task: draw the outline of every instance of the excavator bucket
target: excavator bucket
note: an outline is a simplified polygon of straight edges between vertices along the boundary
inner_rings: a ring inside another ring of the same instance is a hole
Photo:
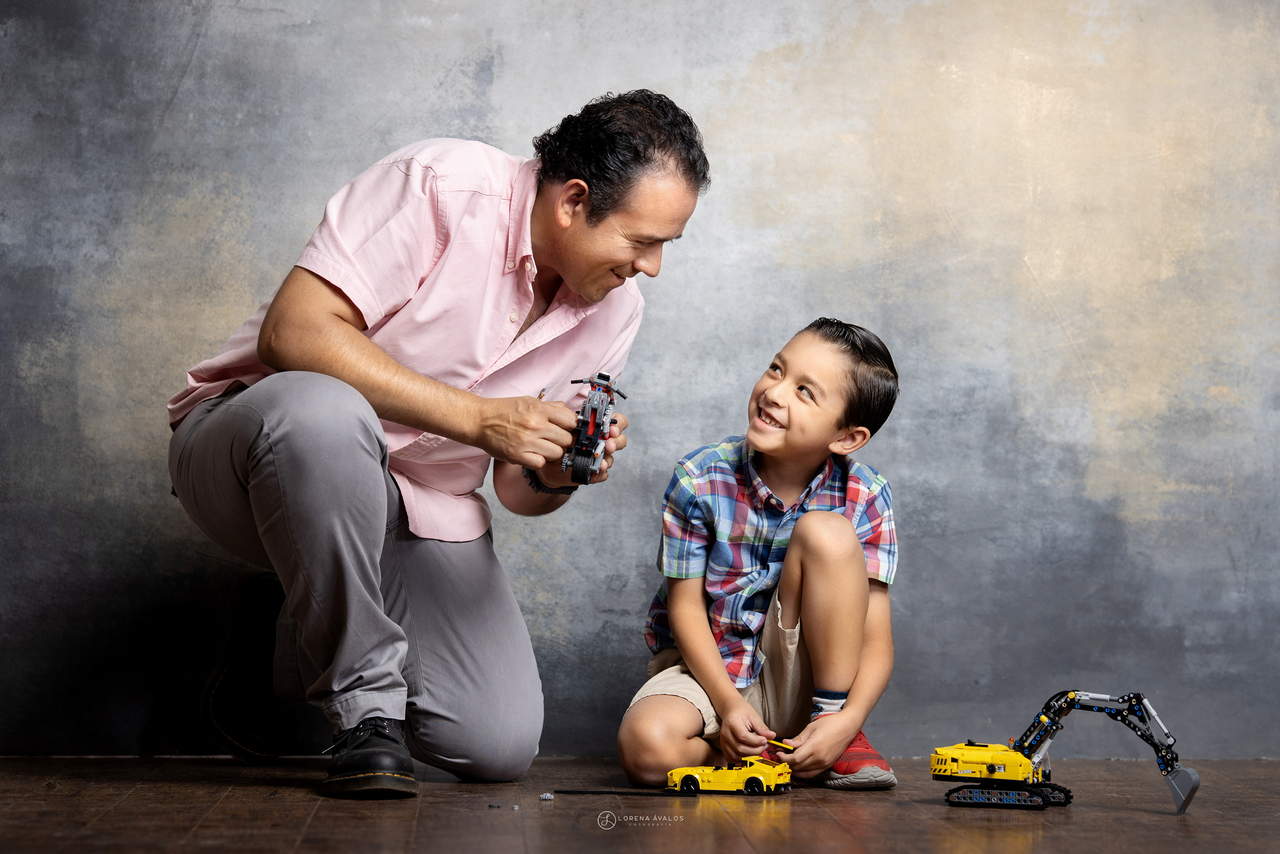
[[[1165,777],[1172,792],[1177,816],[1185,813],[1200,785],[1200,775],[1193,769],[1184,767],[1171,772]]]

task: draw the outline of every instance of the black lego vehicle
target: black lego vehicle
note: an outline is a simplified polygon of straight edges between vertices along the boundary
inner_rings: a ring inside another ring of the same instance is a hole
[[[578,420],[571,449],[565,453],[561,461],[562,469],[572,469],[572,481],[579,484],[586,484],[599,471],[611,426],[617,421],[613,416],[616,395],[626,399],[626,395],[614,386],[610,374],[599,371],[594,378],[573,380],[572,383],[590,383],[590,390],[578,414]]]

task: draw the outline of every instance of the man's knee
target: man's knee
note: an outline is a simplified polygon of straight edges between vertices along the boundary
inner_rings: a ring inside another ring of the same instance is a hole
[[[538,752],[543,723],[542,707],[540,702],[521,715],[497,713],[482,723],[473,719],[469,722],[437,716],[417,715],[411,710],[409,714],[409,748],[414,757],[427,764],[441,768],[467,781],[480,782],[503,782],[517,779],[527,772]]]
[[[335,452],[355,439],[363,440],[381,452],[385,450],[385,440],[376,412],[360,392],[346,382],[328,375],[305,371],[287,371],[268,376],[242,394],[239,402],[253,407],[261,413],[270,431],[273,445],[294,444],[319,453]]]

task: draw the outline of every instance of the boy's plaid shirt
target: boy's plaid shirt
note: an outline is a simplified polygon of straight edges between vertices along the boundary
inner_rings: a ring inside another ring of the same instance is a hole
[[[875,469],[848,458],[832,456],[791,508],[785,508],[755,472],[744,437],[729,437],[720,443],[701,447],[679,461],[665,493],[658,569],[668,578],[705,577],[709,621],[728,673],[738,687],[750,686],[759,676],[765,654],[756,647],[797,518],[805,512],[816,510],[838,512],[850,520],[863,546],[868,577],[891,584],[896,570],[897,552],[890,485]],[[669,626],[665,580],[650,606],[644,637],[652,653],[676,645]]]

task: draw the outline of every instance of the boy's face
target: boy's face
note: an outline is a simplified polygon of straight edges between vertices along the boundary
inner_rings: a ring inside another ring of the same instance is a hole
[[[773,359],[753,388],[749,402],[747,442],[751,448],[768,456],[783,459],[820,460],[830,453],[849,455],[866,444],[871,435],[865,427],[853,426],[839,427],[847,401],[850,364],[849,357],[835,345],[810,332],[800,332]]]

